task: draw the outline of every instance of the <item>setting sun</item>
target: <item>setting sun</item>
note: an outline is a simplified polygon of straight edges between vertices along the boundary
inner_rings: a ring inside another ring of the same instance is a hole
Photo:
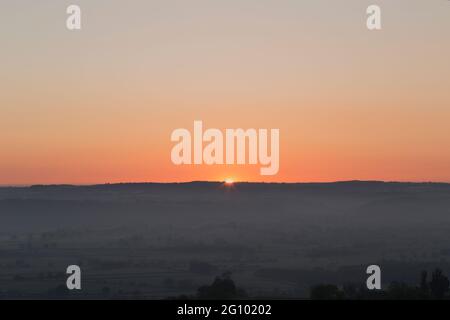
[[[228,185],[233,185],[234,184],[234,180],[232,178],[229,178],[225,179],[225,184]]]

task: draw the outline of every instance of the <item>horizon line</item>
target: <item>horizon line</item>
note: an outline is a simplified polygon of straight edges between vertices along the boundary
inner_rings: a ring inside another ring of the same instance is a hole
[[[208,183],[225,184],[226,180],[192,180],[190,181],[167,182],[153,181],[131,182],[111,182],[78,184],[74,183],[44,183],[22,184],[0,184],[0,188],[20,188],[42,186],[65,186],[82,187],[95,186],[118,185],[156,184],[167,185],[202,183]],[[289,182],[275,181],[271,182],[259,181],[234,181],[233,184],[267,184],[265,185],[274,184],[284,185],[305,184],[326,184],[349,183],[386,183],[419,184],[450,184],[450,181],[409,181],[387,180],[365,180],[353,179],[351,180],[319,181],[307,181]]]

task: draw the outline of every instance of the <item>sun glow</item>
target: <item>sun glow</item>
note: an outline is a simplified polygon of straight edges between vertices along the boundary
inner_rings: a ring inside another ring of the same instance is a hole
[[[234,180],[231,178],[226,178],[228,179],[224,179],[226,180],[224,181],[226,185],[230,185],[229,186],[234,184]]]

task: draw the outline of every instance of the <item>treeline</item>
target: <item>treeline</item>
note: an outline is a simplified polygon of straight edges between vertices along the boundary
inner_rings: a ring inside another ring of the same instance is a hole
[[[339,287],[333,284],[322,284],[311,287],[310,294],[310,299],[315,300],[404,300],[435,300],[450,299],[449,290],[450,282],[447,276],[439,269],[435,269],[429,278],[427,271],[422,271],[420,275],[420,282],[416,285],[411,285],[401,282],[392,281],[386,289],[376,290],[368,290],[365,284],[358,285],[350,284]]]

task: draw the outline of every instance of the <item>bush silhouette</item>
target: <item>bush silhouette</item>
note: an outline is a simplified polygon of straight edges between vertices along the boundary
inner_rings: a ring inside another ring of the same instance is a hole
[[[203,286],[198,289],[197,295],[198,299],[236,299],[240,298],[245,297],[245,292],[242,290],[237,288],[233,280],[230,278],[231,274],[229,273],[224,273],[221,277],[216,277],[214,281],[211,285],[207,286]]]

